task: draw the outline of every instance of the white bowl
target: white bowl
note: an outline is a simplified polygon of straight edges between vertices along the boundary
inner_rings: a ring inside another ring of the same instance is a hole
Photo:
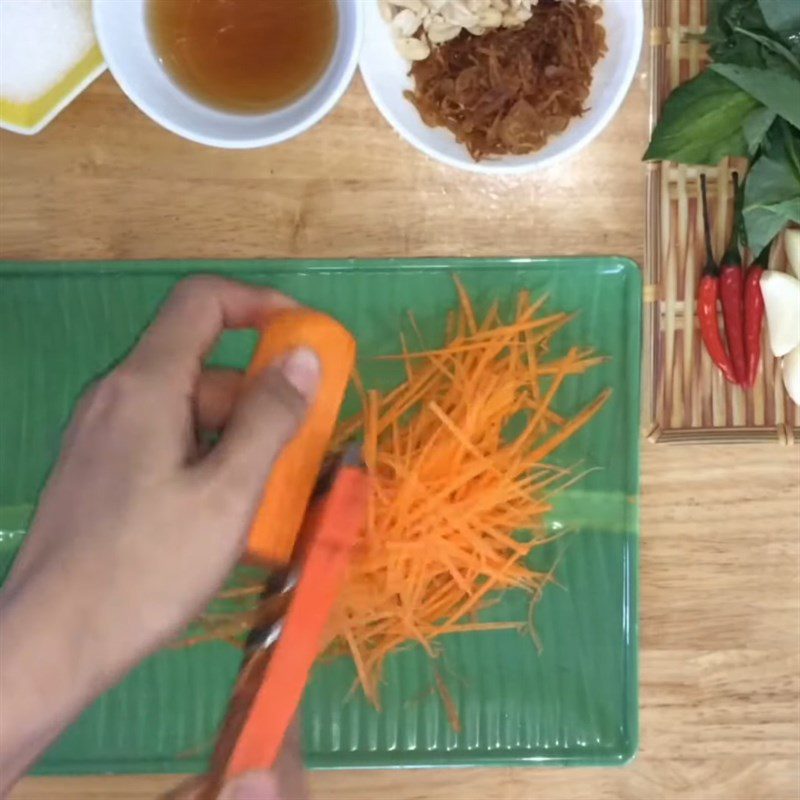
[[[394,45],[389,26],[381,16],[377,0],[365,0],[365,38],[360,60],[360,70],[373,100],[383,115],[401,136],[430,157],[457,168],[488,174],[519,174],[552,165],[569,157],[588,145],[608,124],[621,106],[635,74],[641,51],[644,25],[641,0],[604,0],[602,23],[606,29],[608,54],[595,66],[591,93],[587,103],[589,109],[583,117],[573,120],[564,133],[553,137],[543,149],[528,155],[511,155],[475,162],[466,150],[445,127],[431,128],[424,124],[414,106],[402,96],[404,91],[413,88],[413,79],[408,75],[410,64],[399,55]]]
[[[129,98],[149,117],[172,132],[196,142],[223,148],[254,148],[275,144],[297,136],[311,127],[333,108],[348,87],[356,68],[363,32],[363,5],[361,0],[337,0],[339,16],[338,39],[331,62],[324,75],[310,91],[289,106],[263,114],[239,114],[222,111],[201,103],[177,85],[162,67],[152,46],[146,23],[147,0],[94,0],[94,20],[96,36],[110,71]]]

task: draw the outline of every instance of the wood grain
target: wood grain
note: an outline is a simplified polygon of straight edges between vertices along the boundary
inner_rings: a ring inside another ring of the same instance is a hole
[[[492,178],[461,172],[429,160],[398,137],[378,113],[358,78],[341,104],[324,121],[301,138],[277,147],[245,152],[214,150],[183,140],[157,127],[122,96],[110,76],[106,74],[37,137],[0,133],[0,257],[56,259],[298,257],[465,255],[470,256],[596,253],[642,253],[644,187],[638,161],[646,126],[646,95],[643,82],[630,97],[626,110],[591,148],[567,163],[534,175]],[[623,148],[632,158],[619,158]]]
[[[38,137],[0,136],[0,257],[11,259],[357,256],[619,254],[643,258],[644,171],[639,163],[647,128],[646,80],[640,75],[620,115],[594,144],[567,164],[525,177],[491,179],[457,172],[425,159],[396,136],[377,113],[358,80],[331,117],[297,141],[273,149],[240,153],[209,150],[183,141],[157,128],[124,99],[108,75],[101,79]],[[643,468],[641,598],[641,751],[627,768],[598,770],[503,769],[314,773],[311,780],[315,800],[688,800],[795,800],[800,792],[800,450],[771,446],[645,446]],[[175,777],[27,778],[12,795],[14,800],[146,800],[175,784]]]

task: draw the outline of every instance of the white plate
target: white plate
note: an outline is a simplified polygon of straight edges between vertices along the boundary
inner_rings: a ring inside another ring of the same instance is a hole
[[[373,101],[387,120],[403,138],[432,158],[458,168],[488,174],[523,173],[554,164],[574,154],[591,142],[609,123],[621,106],[633,79],[641,52],[644,24],[641,0],[604,0],[602,21],[607,33],[608,54],[595,66],[592,89],[587,105],[589,109],[583,117],[572,121],[565,132],[552,138],[543,149],[530,155],[508,156],[476,162],[446,128],[430,128],[424,124],[414,106],[403,97],[403,91],[413,88],[413,81],[408,75],[409,63],[399,55],[394,45],[389,26],[381,16],[377,0],[364,0],[365,34],[360,60],[360,69]]]

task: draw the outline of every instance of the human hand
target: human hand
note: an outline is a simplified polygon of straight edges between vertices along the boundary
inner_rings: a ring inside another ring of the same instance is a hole
[[[225,784],[220,791],[217,800],[308,800],[308,790],[300,756],[300,737],[298,725],[296,721],[287,732],[280,752],[272,769],[249,772]],[[209,776],[200,776],[183,782],[173,790],[164,795],[160,800],[209,800],[209,789],[213,784]]]
[[[187,280],[175,290],[127,358],[83,397],[64,439],[63,451],[42,495],[31,529],[0,597],[3,713],[0,717],[3,746],[0,774],[9,775],[6,750],[16,742],[13,773],[18,774],[86,704],[119,680],[137,662],[176,635],[208,602],[240,556],[270,468],[281,448],[297,429],[319,381],[319,364],[313,353],[299,349],[254,380],[238,400],[241,375],[204,369],[203,360],[224,328],[260,327],[269,314],[294,303],[274,292],[209,277]],[[34,719],[43,716],[30,687],[39,681],[47,687],[48,702],[63,698],[50,711],[45,731]],[[49,666],[36,677],[36,648],[47,654],[47,664],[60,659],[59,676]],[[215,447],[204,449],[202,431],[223,429]],[[17,696],[18,713],[9,714],[5,699]]]

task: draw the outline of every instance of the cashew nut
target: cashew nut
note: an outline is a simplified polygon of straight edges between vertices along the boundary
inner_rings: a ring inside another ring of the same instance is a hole
[[[487,31],[501,27],[520,27],[532,17],[532,7],[538,4],[539,0],[378,0],[383,18],[391,25],[397,49],[404,58],[411,60],[421,60],[428,57],[431,51],[431,45],[437,45],[455,38],[463,29],[474,35],[481,35]],[[586,0],[591,3],[598,3],[602,0]]]
[[[410,37],[420,28],[420,18],[411,10],[407,8],[402,10],[393,17],[391,24],[394,33],[400,38]]]
[[[444,5],[439,13],[442,17],[444,21],[451,25],[456,25],[460,28],[467,27],[477,24],[478,16],[474,13],[462,2],[452,0]]]
[[[403,37],[401,38],[395,38],[395,44],[400,55],[410,61],[425,60],[430,54],[430,46],[424,41],[420,39],[411,37]]]
[[[440,44],[450,40],[459,35],[461,27],[457,25],[451,25],[444,21],[440,22],[436,21],[427,30],[427,37],[432,44]]]

